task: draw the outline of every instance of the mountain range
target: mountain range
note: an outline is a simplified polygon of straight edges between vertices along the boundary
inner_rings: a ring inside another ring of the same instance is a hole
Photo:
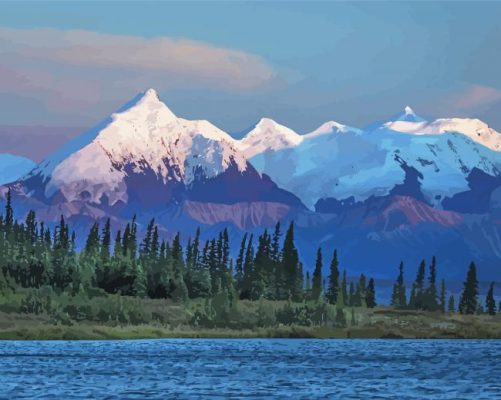
[[[154,216],[166,236],[180,230],[185,236],[199,226],[208,233],[225,225],[237,241],[243,232],[272,227],[277,222],[296,221],[296,241],[307,269],[311,266],[314,252],[319,245],[330,251],[338,247],[343,262],[353,271],[367,272],[376,277],[392,277],[400,259],[407,260],[411,272],[421,259],[436,255],[446,277],[459,278],[470,259],[479,262],[481,278],[496,279],[501,277],[501,169],[500,134],[479,120],[460,118],[428,120],[419,116],[408,106],[400,114],[360,129],[329,120],[310,133],[301,134],[268,118],[261,119],[238,140],[206,120],[189,120],[178,117],[161,101],[154,89],[140,94],[94,127],[69,142],[39,164],[20,164],[15,175],[3,175],[4,160],[0,157],[1,197],[10,189],[20,213],[34,208],[42,218],[54,222],[62,213],[81,229],[87,229],[91,222],[111,218],[114,225],[121,226],[135,214],[142,225]]]

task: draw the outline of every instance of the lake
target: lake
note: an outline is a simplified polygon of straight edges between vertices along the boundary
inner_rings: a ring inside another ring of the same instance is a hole
[[[0,341],[0,398],[52,398],[57,399],[88,398],[131,399],[254,398],[337,399],[397,398],[402,399],[488,399],[501,398],[501,341],[475,340],[342,340],[246,339],[238,340],[214,339],[170,339],[164,340],[112,341]]]

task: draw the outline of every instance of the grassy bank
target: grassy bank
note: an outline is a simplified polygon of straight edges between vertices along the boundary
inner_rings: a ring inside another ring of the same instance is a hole
[[[262,323],[255,326],[229,327],[222,326],[216,327],[195,326],[189,323],[190,312],[176,305],[165,304],[164,311],[171,316],[171,321],[154,321],[134,324],[116,321],[100,322],[85,320],[78,321],[67,319],[61,322],[48,315],[0,312],[0,339],[35,340],[77,340],[81,339],[100,340],[160,338],[459,338],[483,338],[488,339],[501,338],[501,316],[448,314],[395,310],[381,307],[373,309],[359,308],[345,310],[348,320],[345,327],[336,326],[329,322],[307,326]],[[259,312],[260,304],[249,302],[240,305],[249,318]]]

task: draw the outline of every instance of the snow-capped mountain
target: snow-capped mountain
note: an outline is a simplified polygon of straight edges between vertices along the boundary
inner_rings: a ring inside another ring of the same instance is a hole
[[[428,121],[416,115],[410,107],[406,107],[404,115],[408,117],[403,117],[389,121],[383,124],[379,129],[388,129],[399,132],[420,135],[439,135],[444,133],[457,132],[467,136],[474,141],[496,151],[501,151],[501,134],[488,126],[487,124],[480,120],[467,118],[440,118],[433,121]]]
[[[266,176],[260,175],[247,160],[232,137],[206,120],[189,120],[177,117],[160,99],[154,90],[150,89],[140,94],[99,124],[68,143],[33,169],[31,173],[13,186],[17,193],[46,204],[78,204],[105,209],[109,213],[117,212],[125,216],[139,211],[158,212],[174,206],[181,207],[185,201],[198,202],[213,203],[213,214],[217,215],[217,204],[258,203],[274,202],[286,205],[288,210],[297,207],[304,207],[296,197],[280,189]],[[263,212],[263,218],[273,221],[274,217]],[[239,213],[239,218],[245,217],[246,206]],[[224,219],[227,212],[219,215]]]
[[[339,123],[335,121],[327,121],[313,131],[309,132],[302,136],[303,140],[306,140],[318,137],[319,136],[334,134],[339,133],[344,133],[351,132],[359,134],[363,132],[359,129],[345,125]]]
[[[137,173],[148,174],[165,184],[169,181],[190,184],[198,177],[212,178],[233,165],[242,173],[247,167],[247,163],[243,155],[234,148],[234,141],[230,136],[207,121],[191,121],[179,118],[161,101],[154,90],[150,89],[139,95],[126,105],[96,126],[67,144],[32,171],[31,176],[39,176],[45,183],[45,196],[50,197],[59,192],[69,201],[86,199],[94,203],[99,203],[104,195],[111,206],[119,201],[127,203],[127,189],[124,183],[127,177]]]
[[[278,222],[296,221],[298,246],[307,269],[319,245],[342,249],[343,261],[355,271],[366,273],[368,267],[382,271],[404,259],[416,264],[424,257],[439,256],[449,275],[463,273],[462,261],[474,260],[482,264],[492,277],[501,276],[498,268],[501,257],[501,153],[498,148],[499,134],[480,121],[463,119],[438,119],[429,123],[409,108],[385,121],[361,130],[333,121],[326,122],[311,132],[302,135],[265,117],[255,125],[238,141],[206,120],[187,120],[176,116],[159,98],[153,89],[140,94],[96,126],[70,142],[37,166],[29,165],[30,172],[15,169],[19,179],[0,188],[0,208],[10,187],[18,214],[33,208],[44,221],[57,221],[63,213],[76,229],[87,230],[90,224],[110,217],[117,228],[136,214],[140,227],[153,217],[162,228],[162,233],[191,233],[199,226],[206,232],[226,227],[238,237],[244,230],[258,231]]]
[[[313,131],[303,135],[298,134],[297,132],[268,118],[263,118],[258,123],[248,130],[246,135],[241,140],[237,141],[237,147],[242,150],[245,156],[249,159],[261,154],[269,152],[276,152],[284,149],[293,148],[298,146],[305,141],[317,137],[330,134],[347,132],[351,131],[360,133],[360,130],[339,123],[334,121],[329,121],[323,124]]]
[[[482,137],[471,135],[467,123],[454,125],[456,130],[430,131],[440,120],[429,123],[414,113],[409,106],[403,112],[371,130],[364,131],[331,122],[322,125],[319,129],[302,136],[302,140],[294,146],[264,153],[257,153],[251,160],[258,170],[267,174],[279,185],[299,196],[306,205],[312,208],[319,199],[330,197],[342,200],[353,196],[356,201],[361,201],[373,196],[383,196],[389,194],[395,186],[403,184],[410,168],[417,171],[420,190],[428,203],[440,207],[444,199],[468,190],[470,184],[468,177],[473,170],[477,169],[490,176],[499,176],[501,169],[501,154],[484,144]],[[416,128],[409,134],[402,134],[403,126]],[[498,133],[492,130],[488,133],[497,140]]]
[[[237,146],[244,154],[249,159],[256,155],[269,150],[274,151],[296,146],[302,141],[303,137],[291,129],[284,126],[268,118],[262,118],[259,122],[249,129],[247,134],[239,141]]]
[[[15,181],[23,176],[32,170],[36,165],[33,161],[27,158],[20,156],[9,154],[4,153],[0,155],[0,185],[9,183]]]

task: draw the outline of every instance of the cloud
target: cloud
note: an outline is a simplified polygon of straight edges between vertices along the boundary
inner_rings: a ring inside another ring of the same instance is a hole
[[[455,96],[454,105],[460,110],[474,110],[481,107],[487,106],[500,100],[501,100],[501,91],[495,88],[478,85],[470,84],[464,86]]]
[[[172,85],[187,83],[203,85],[204,87],[237,90],[245,90],[260,86],[274,78],[274,70],[265,60],[256,55],[237,50],[218,47],[205,43],[183,39],[175,39],[167,37],[147,38],[106,34],[89,31],[63,31],[52,29],[39,29],[25,30],[6,28],[0,28],[0,56],[5,57],[21,57],[35,62],[46,61],[63,65],[113,70],[113,69],[126,70],[130,72],[160,74]]]
[[[431,93],[427,93],[423,92],[416,106],[426,115],[437,117],[458,117],[481,118],[487,118],[486,122],[493,124],[499,123],[499,119],[491,116],[498,114],[497,110],[501,101],[501,90],[488,86],[465,82],[456,82],[451,87],[437,88]]]
[[[25,103],[24,118],[28,117],[35,107],[37,116],[46,113],[41,119],[57,119],[56,124],[85,123],[91,118],[102,116],[103,110],[112,110],[141,90],[152,86],[161,92],[185,90],[198,91],[217,91],[236,94],[250,94],[283,84],[283,80],[273,67],[264,59],[257,55],[238,50],[225,48],[202,42],[166,37],[147,38],[132,36],[121,36],[88,31],[75,30],[65,31],[53,29],[16,29],[0,27],[0,98],[3,102],[9,98],[17,105]],[[22,107],[11,108],[2,118],[3,122],[16,123],[23,117]]]

